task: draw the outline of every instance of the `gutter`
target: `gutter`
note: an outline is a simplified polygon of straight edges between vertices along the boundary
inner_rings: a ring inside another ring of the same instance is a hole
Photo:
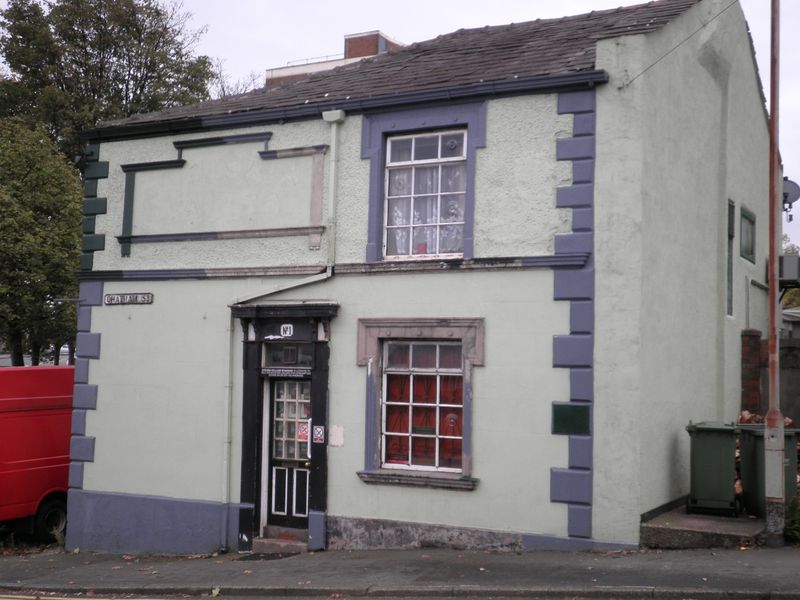
[[[105,141],[119,140],[258,125],[296,119],[315,118],[328,111],[341,110],[348,112],[357,112],[393,108],[407,105],[472,99],[526,93],[550,93],[576,89],[589,89],[608,82],[609,76],[605,70],[594,70],[556,75],[544,75],[493,82],[483,82],[457,87],[403,93],[349,100],[329,101],[297,105],[281,108],[256,110],[236,113],[173,119],[156,122],[134,123],[96,128],[85,133],[87,141],[95,143]]]

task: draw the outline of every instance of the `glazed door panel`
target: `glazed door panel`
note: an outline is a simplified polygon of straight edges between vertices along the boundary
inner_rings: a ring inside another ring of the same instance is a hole
[[[311,458],[310,452],[312,419],[311,379],[276,379],[264,383],[270,390],[269,422],[267,520],[270,525],[298,528],[307,528]]]

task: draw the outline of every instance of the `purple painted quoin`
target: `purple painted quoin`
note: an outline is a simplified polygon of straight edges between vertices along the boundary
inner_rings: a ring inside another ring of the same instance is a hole
[[[90,333],[92,308],[103,305],[103,288],[103,282],[85,281],[80,284],[79,293],[76,351],[77,358],[75,368],[73,399],[73,413],[70,450],[71,463],[70,468],[69,485],[70,489],[80,489],[83,485],[84,463],[94,461],[95,438],[86,436],[86,411],[96,409],[98,390],[96,385],[88,384],[90,359],[99,359],[101,347],[100,333]]]
[[[584,267],[556,269],[554,275],[554,300],[570,301],[570,333],[553,337],[553,367],[570,369],[570,402],[591,403],[593,398],[594,304],[594,240],[593,225],[596,101],[594,90],[561,93],[558,98],[558,114],[573,114],[573,137],[556,140],[556,160],[572,160],[573,184],[556,189],[556,207],[573,209],[573,232],[556,236],[555,255],[587,251],[590,256]],[[576,539],[592,539],[592,516],[593,436],[589,435],[569,435],[569,468],[551,468],[550,497],[552,502],[568,503],[568,537]]]

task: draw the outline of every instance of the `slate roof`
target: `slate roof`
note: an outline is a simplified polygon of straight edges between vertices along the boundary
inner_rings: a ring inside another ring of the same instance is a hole
[[[649,3],[554,19],[538,20],[523,23],[460,30],[328,71],[310,74],[306,78],[272,89],[260,89],[238,96],[134,116],[124,120],[102,124],[100,128],[178,122],[189,119],[200,119],[309,105],[325,105],[325,109],[359,100],[419,93],[435,90],[452,90],[494,82],[507,82],[538,77],[589,72],[595,70],[595,45],[598,40],[625,35],[648,33],[659,29],[701,0],[656,0]]]

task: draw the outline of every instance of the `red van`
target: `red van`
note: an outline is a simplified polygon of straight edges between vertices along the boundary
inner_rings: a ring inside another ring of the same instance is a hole
[[[34,532],[43,540],[63,540],[66,527],[66,519],[74,366],[45,367],[0,368],[0,521],[18,531]]]

